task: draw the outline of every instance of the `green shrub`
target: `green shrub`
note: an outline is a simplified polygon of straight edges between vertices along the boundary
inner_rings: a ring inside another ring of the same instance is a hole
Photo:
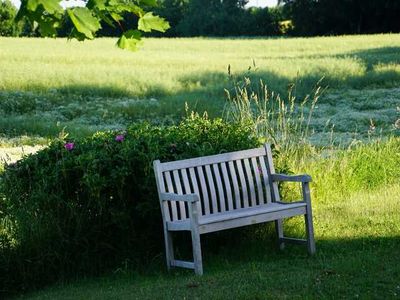
[[[75,274],[93,274],[115,268],[125,262],[144,264],[163,250],[161,217],[152,166],[152,160],[168,161],[244,149],[258,146],[259,142],[250,126],[227,123],[219,119],[213,120],[193,115],[176,126],[158,126],[145,123],[133,125],[124,132],[102,132],[85,139],[62,139],[52,142],[49,147],[6,167],[1,182],[4,194],[0,209],[6,229],[9,254],[0,273],[8,275],[2,281],[3,286],[22,288],[51,281]]]

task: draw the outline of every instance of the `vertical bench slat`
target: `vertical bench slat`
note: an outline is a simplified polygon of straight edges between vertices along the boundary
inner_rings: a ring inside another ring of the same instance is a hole
[[[185,190],[185,194],[189,194],[192,193],[192,192],[189,181],[187,171],[186,169],[182,169],[181,172],[183,184],[183,186]]]
[[[241,208],[240,195],[239,187],[238,185],[238,181],[233,161],[229,161],[228,165],[229,165],[230,174],[232,179],[232,184],[234,189],[235,201],[235,205],[236,203],[235,209]]]
[[[166,192],[173,193],[174,193],[174,189],[173,186],[170,172],[165,172],[165,178],[167,186],[168,191]],[[176,201],[170,201],[172,216],[173,221],[178,220],[177,208],[177,204]]]
[[[212,206],[212,213],[217,213],[218,211],[217,197],[216,193],[215,186],[212,174],[210,165],[206,165],[205,167],[207,178],[207,182],[209,183],[210,195]]]
[[[263,187],[261,181],[260,173],[261,169],[260,170],[256,159],[254,156],[251,160],[255,176],[256,183],[258,195],[258,200],[259,200],[258,204],[260,205],[264,203],[263,191]]]
[[[156,174],[157,186],[159,190],[159,193],[164,193],[166,192],[165,187],[165,181],[163,175],[163,173],[159,171],[158,166],[157,164],[156,171],[157,169]],[[168,203],[167,201],[160,201],[162,202],[161,204],[165,220],[166,221],[171,221],[171,218]]]
[[[213,168],[217,185],[217,188],[219,196],[220,211],[222,212],[226,211],[225,199],[223,187],[221,179],[221,177],[218,164],[213,164]]]
[[[189,170],[190,177],[192,184],[193,188],[193,192],[199,196],[200,196],[199,186],[198,185],[195,170],[192,166]],[[197,204],[197,209],[199,213],[203,214],[202,205],[201,206],[201,201],[198,201]]]
[[[227,168],[225,163],[221,163],[220,165],[221,167],[221,171],[223,176],[223,180],[226,192],[226,199],[228,207],[228,210],[233,210],[233,199],[232,195],[231,186],[230,182]]]
[[[256,198],[254,182],[253,176],[251,170],[250,164],[249,163],[249,159],[244,159],[244,163],[249,186],[250,194],[250,198],[251,206],[253,206],[257,205],[256,200],[257,200]]]
[[[269,144],[265,144],[266,153],[267,161],[267,166],[268,176],[275,173],[275,170],[273,162],[272,151]],[[274,201],[280,201],[280,197],[279,193],[278,186],[277,182],[272,182],[272,194],[274,198]]]
[[[182,196],[183,192],[181,184],[181,181],[178,170],[174,170],[173,172],[173,176],[176,188],[176,193]],[[185,204],[183,201],[179,201],[177,204],[177,206],[179,206],[180,215],[180,219],[184,219],[188,218],[186,216]]]
[[[210,213],[209,200],[207,188],[203,170],[201,165],[200,167],[196,167],[196,168],[198,172],[200,182],[202,193],[202,201],[204,209],[204,215],[209,215]]]
[[[241,160],[236,160],[236,165],[237,167],[240,180],[240,182],[242,190],[243,208],[245,208],[249,207],[248,194],[247,189],[247,185],[244,177],[244,173],[243,169],[242,162]]]
[[[261,156],[259,157],[260,165],[263,177],[267,203],[271,203],[271,191],[269,179],[267,169],[266,171],[266,166],[265,161],[263,156]]]
[[[185,194],[191,194],[192,192],[189,181],[187,171],[186,169],[182,169],[181,172],[183,184],[183,186],[185,190]],[[186,212],[186,217],[188,218],[190,217],[188,213],[188,209],[186,210],[185,208]],[[186,207],[186,204],[185,205]]]

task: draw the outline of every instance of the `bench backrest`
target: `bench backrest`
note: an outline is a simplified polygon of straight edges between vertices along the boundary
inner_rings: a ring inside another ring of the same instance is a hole
[[[163,163],[159,161],[154,161],[154,169],[159,193],[168,193],[187,194],[194,193],[199,195],[198,210],[203,216],[270,203],[279,199],[277,184],[270,181],[270,174],[275,173],[270,145],[266,144],[264,147],[253,149],[196,158]],[[189,218],[187,204],[183,202],[166,201],[161,205],[163,212],[163,218],[167,221],[183,220]]]

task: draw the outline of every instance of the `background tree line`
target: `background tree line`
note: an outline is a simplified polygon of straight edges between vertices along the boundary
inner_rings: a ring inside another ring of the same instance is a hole
[[[279,0],[277,7],[255,8],[256,7],[246,8],[247,0],[159,0],[154,12],[169,21],[171,28],[165,33],[149,33],[150,36],[186,37],[195,36],[266,36],[289,35],[305,36],[366,33],[400,32],[400,0]],[[0,36],[38,36],[36,29],[27,22],[23,21],[16,25],[13,21],[17,10],[9,0],[0,0]],[[113,27],[103,22],[102,29],[96,34],[100,36],[118,36],[133,24],[137,24],[137,17],[129,13],[117,27]],[[58,31],[58,36],[68,36],[73,27],[68,18],[64,18],[63,24]]]

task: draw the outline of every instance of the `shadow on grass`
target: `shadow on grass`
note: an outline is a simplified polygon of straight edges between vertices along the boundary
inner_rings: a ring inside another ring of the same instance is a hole
[[[71,298],[76,297],[86,298],[95,296],[100,299],[127,298],[154,299],[160,298],[169,299],[197,298],[206,299],[231,299],[235,298],[254,299],[293,298],[353,298],[395,298],[399,290],[398,281],[400,275],[397,252],[400,245],[400,237],[365,238],[322,240],[317,240],[317,255],[309,258],[303,246],[290,246],[283,253],[271,244],[272,239],[262,240],[254,240],[248,243],[227,243],[223,252],[217,254],[209,249],[204,249],[203,254],[205,258],[204,276],[195,276],[193,271],[177,268],[168,273],[162,261],[143,272],[129,271],[102,276],[63,282],[43,291],[32,294],[39,299]]]
[[[322,66],[312,74],[299,74],[295,79],[283,76],[268,70],[233,71],[233,75],[229,76],[226,71],[216,72],[206,72],[178,78],[180,89],[172,91],[160,85],[152,84],[144,91],[138,94],[133,94],[127,90],[110,86],[83,85],[68,85],[56,88],[32,87],[32,90],[42,90],[49,91],[39,93],[15,91],[0,91],[0,114],[4,115],[0,122],[0,135],[7,137],[13,137],[23,135],[35,135],[49,137],[56,136],[65,125],[73,135],[87,135],[96,131],[109,128],[116,124],[123,126],[136,121],[147,120],[154,122],[170,122],[179,120],[185,113],[185,102],[189,104],[189,109],[202,113],[206,110],[211,117],[221,116],[226,102],[225,88],[234,94],[234,83],[241,80],[245,77],[249,77],[256,88],[260,78],[271,91],[277,92],[285,98],[290,84],[295,83],[295,93],[300,100],[313,89],[318,81],[324,77],[320,85],[332,88],[356,88],[397,87],[400,83],[400,72],[385,67],[400,63],[400,47],[384,47],[333,55],[320,56],[325,57],[347,58],[353,56],[360,60],[365,66],[366,70],[364,74],[358,75],[349,74],[344,76],[330,73],[327,67]],[[145,105],[151,99],[156,99],[159,105],[153,106]],[[318,58],[319,56],[307,56],[310,58]],[[319,103],[324,103],[323,95]]]

